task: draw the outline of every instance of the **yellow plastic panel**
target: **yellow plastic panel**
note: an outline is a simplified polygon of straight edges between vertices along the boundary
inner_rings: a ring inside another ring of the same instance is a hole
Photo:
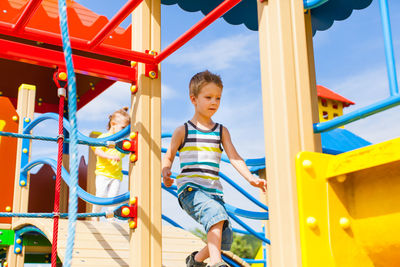
[[[298,188],[298,197],[303,266],[324,266],[351,267],[356,266],[369,267],[375,266],[394,267],[400,265],[400,208],[400,138],[370,146],[354,151],[335,156],[309,152],[302,152],[298,154],[296,165]]]

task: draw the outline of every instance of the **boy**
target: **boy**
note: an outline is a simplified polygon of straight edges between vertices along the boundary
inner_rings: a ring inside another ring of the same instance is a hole
[[[212,117],[219,108],[223,85],[220,77],[206,70],[193,76],[189,84],[190,94],[190,99],[195,108],[195,113],[192,119],[174,131],[170,145],[162,163],[163,182],[168,187],[172,185],[171,168],[176,152],[179,151],[181,171],[176,178],[180,205],[191,217],[204,226],[207,234],[207,245],[198,252],[194,252],[186,258],[187,267],[206,266],[203,260],[210,258],[210,267],[222,267],[229,266],[221,259],[221,249],[226,250],[230,249],[233,237],[228,215],[224,206],[222,186],[219,180],[219,165],[223,148],[236,170],[252,185],[261,189],[265,192],[266,186],[266,181],[255,177],[251,174],[243,160],[237,152],[231,141],[230,135],[227,129],[221,125],[212,121]]]

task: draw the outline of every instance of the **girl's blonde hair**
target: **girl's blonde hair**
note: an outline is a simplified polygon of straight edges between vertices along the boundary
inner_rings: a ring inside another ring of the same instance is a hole
[[[126,121],[128,126],[130,123],[130,117],[128,113],[129,109],[129,107],[124,107],[116,111],[109,116],[109,120],[107,129],[110,130],[112,120],[116,117],[114,116],[121,115]]]

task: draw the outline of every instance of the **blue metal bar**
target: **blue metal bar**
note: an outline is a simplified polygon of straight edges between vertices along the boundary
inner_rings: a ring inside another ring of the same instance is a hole
[[[162,219],[169,223],[173,226],[181,229],[185,229],[184,228],[174,221],[168,217],[162,214]]]
[[[252,235],[250,232],[236,228],[232,228],[232,231],[240,234],[248,235]],[[262,232],[261,232],[257,232],[261,235],[265,234]]]
[[[386,61],[388,78],[389,82],[389,87],[391,96],[397,95],[399,93],[397,79],[395,60],[393,48],[392,36],[391,29],[389,11],[388,4],[387,0],[379,0],[380,8],[380,12],[383,31]]]
[[[261,260],[252,259],[242,258],[244,261],[250,264],[254,264],[258,263],[261,264],[259,263],[264,264],[265,262],[265,261],[261,259]]]
[[[317,7],[327,2],[329,0],[303,0],[304,5],[304,9],[312,9]]]
[[[368,106],[359,109],[328,121],[322,123],[318,123],[314,124],[314,133],[319,133],[331,130],[354,121],[364,118],[377,113],[391,108],[400,105],[400,95],[396,95]]]
[[[126,136],[130,133],[130,126],[127,126],[122,130],[112,135],[102,138],[91,138],[84,135],[80,132],[78,130],[78,138],[83,141],[90,142],[96,142],[115,141],[125,137]],[[58,114],[54,113],[45,113],[40,115],[30,123],[24,127],[23,134],[27,134],[37,125],[43,121],[48,120],[53,120],[58,121]],[[69,133],[71,130],[71,126],[69,121],[64,118],[64,127]]]
[[[246,224],[232,213],[228,211],[228,215],[241,226],[248,231],[253,235],[262,241],[268,243],[266,244],[270,244],[270,240],[266,238],[262,235],[259,234]]]
[[[245,210],[235,207],[226,203],[225,202],[225,207],[227,211],[239,216],[246,218],[258,220],[269,220],[268,212],[257,212]]]
[[[221,172],[219,172],[219,176],[223,179],[233,187],[241,193],[247,198],[255,204],[263,209],[267,210],[268,212],[268,206],[267,206],[255,198],[241,187],[234,182],[227,176]]]
[[[113,205],[124,202],[129,200],[130,193],[128,192],[115,197],[107,198],[103,198],[94,196],[85,191],[78,185],[77,188],[77,193],[79,197],[85,201],[93,204],[105,206],[109,205]],[[32,161],[22,168],[21,174],[25,174],[29,171],[36,166],[43,164],[48,164],[55,171],[57,167],[57,163],[55,160],[47,158],[43,158]],[[66,170],[62,167],[62,177],[68,186],[70,186],[70,176]]]

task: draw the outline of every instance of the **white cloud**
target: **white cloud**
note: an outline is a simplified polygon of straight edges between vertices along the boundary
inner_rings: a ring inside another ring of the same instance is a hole
[[[161,85],[162,95],[162,99],[165,100],[173,99],[178,97],[179,95],[176,91],[169,86],[165,84],[163,84]]]
[[[217,39],[202,45],[198,44],[182,48],[179,54],[172,54],[167,62],[181,66],[186,66],[188,65],[197,68],[203,65],[217,71],[237,67],[242,62],[257,61],[257,55],[253,48],[254,44],[258,44],[257,33],[247,33],[245,34],[239,34]]]

